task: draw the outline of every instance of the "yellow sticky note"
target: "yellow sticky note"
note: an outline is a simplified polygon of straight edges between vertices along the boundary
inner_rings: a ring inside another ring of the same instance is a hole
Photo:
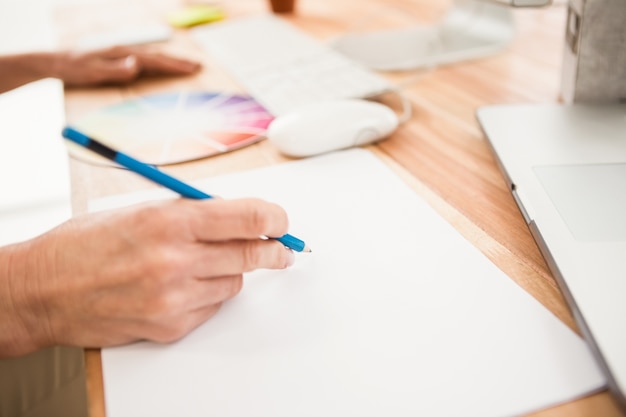
[[[224,12],[220,7],[213,5],[201,5],[190,5],[171,13],[167,19],[170,25],[179,28],[184,28],[206,23],[208,23],[220,20],[224,18]]]

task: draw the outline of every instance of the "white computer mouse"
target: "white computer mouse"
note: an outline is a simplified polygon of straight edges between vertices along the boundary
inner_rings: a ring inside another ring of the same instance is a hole
[[[323,101],[299,107],[291,112],[278,116],[269,126],[267,132],[267,139],[277,147],[280,152],[286,155],[296,157],[306,157],[341,149],[373,143],[389,136],[398,126],[398,117],[395,112],[385,105],[372,101],[357,99],[344,99],[340,100]]]

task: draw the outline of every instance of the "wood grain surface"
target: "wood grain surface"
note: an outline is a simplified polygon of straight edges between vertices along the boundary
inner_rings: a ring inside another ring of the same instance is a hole
[[[486,105],[509,103],[542,103],[559,101],[560,71],[566,10],[562,1],[546,8],[514,10],[517,34],[512,44],[499,54],[486,58],[425,70],[383,74],[399,86],[412,105],[413,116],[387,140],[369,147],[464,236],[483,252],[514,281],[537,299],[567,325],[578,332],[575,322],[522,217],[509,192],[486,140],[475,118],[476,108]],[[322,41],[377,19],[391,18],[430,24],[436,22],[450,6],[448,1],[418,0],[298,0],[295,13],[283,16]],[[193,88],[211,90],[245,91],[226,72],[189,38],[187,31],[178,29],[169,43],[155,46],[171,53],[200,60],[204,63],[204,70],[196,76],[169,79],[161,78],[143,80],[131,86],[66,90],[66,110],[68,121],[76,120],[92,110],[143,94]],[[183,0],[141,0],[129,1],[110,0],[60,7],[56,12],[63,47],[73,47],[82,34],[147,23],[162,22],[166,14],[186,4]],[[90,199],[152,187],[145,181],[122,170],[95,166],[76,160],[71,160],[74,213],[85,213]],[[286,161],[268,142],[263,141],[241,150],[199,161],[167,167],[169,172],[185,180],[190,180],[271,165]],[[534,413],[534,417],[566,417],[626,416],[616,406],[607,392],[601,392],[584,398]],[[86,349],[90,417],[105,417],[104,397],[99,349]],[[220,3],[230,18],[268,11],[266,0],[225,0]],[[380,98],[399,112],[401,107],[396,96],[389,95]]]

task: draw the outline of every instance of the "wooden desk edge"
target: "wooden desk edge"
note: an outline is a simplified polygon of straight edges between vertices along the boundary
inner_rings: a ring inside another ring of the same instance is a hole
[[[88,413],[89,417],[106,417],[104,397],[104,388],[101,355],[101,349],[97,348],[85,349],[85,366],[87,391],[88,409]]]

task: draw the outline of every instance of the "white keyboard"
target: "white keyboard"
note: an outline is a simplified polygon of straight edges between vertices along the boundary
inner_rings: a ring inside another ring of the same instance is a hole
[[[198,28],[193,30],[193,37],[204,49],[237,78],[244,88],[269,111],[277,116],[301,105],[323,100],[347,98],[366,98],[375,96],[393,89],[393,85],[383,78],[368,70],[278,17],[269,14],[252,17],[235,19]]]

